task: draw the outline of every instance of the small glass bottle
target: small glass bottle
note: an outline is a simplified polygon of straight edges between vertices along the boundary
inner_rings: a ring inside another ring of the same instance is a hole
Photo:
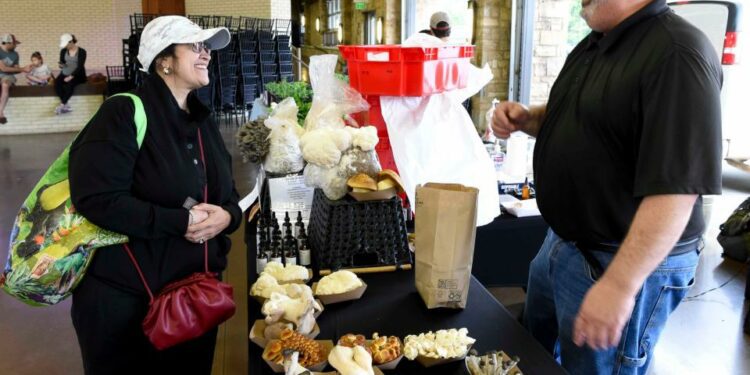
[[[288,265],[294,265],[298,264],[298,259],[296,247],[293,243],[291,243],[287,245],[287,246],[285,254],[285,264]]]
[[[288,210],[285,214],[284,220],[282,226],[283,227],[282,230],[285,234],[287,230],[287,229],[291,229],[292,227],[291,219],[290,218]]]
[[[289,260],[286,258],[291,257],[295,258],[295,265],[296,263],[296,241],[291,233],[291,227],[287,227],[285,230],[285,235],[281,243],[285,264],[289,264]]]
[[[268,260],[268,258],[267,254],[263,251],[258,251],[256,259],[256,270],[257,274],[258,274],[262,273],[267,264]]]
[[[257,223],[256,232],[256,244],[258,247],[261,242],[264,235],[265,234],[267,235],[266,221],[263,215],[261,214],[258,219]]]
[[[282,233],[277,224],[276,226],[274,226],[272,233],[273,233],[272,236],[271,241],[274,242],[278,242],[280,243],[282,239]]]
[[[302,217],[302,213],[298,210],[296,221],[294,225],[294,231],[293,235],[296,237],[299,236],[301,226],[302,227],[304,227],[304,225]]]
[[[522,195],[521,199],[524,200],[530,199],[530,190],[528,181],[528,177],[527,177],[522,188]]]
[[[272,246],[272,252],[270,260],[272,262],[277,262],[283,264],[283,261],[281,247],[280,243],[276,242],[274,242]]]
[[[268,241],[267,231],[265,230],[261,230],[257,235],[257,248],[260,248],[261,244]]]
[[[258,254],[264,254],[267,262],[270,258],[271,254],[271,247],[270,242],[266,239],[260,243],[258,250]]]
[[[300,227],[300,232],[297,238],[299,246],[298,249],[298,256],[299,264],[303,266],[309,266],[311,263],[311,252],[308,246],[308,242],[307,237],[304,226]]]

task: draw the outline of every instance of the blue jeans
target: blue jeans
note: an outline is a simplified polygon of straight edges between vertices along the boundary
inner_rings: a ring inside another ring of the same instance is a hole
[[[636,297],[636,303],[630,319],[624,328],[618,347],[597,351],[586,346],[578,347],[572,341],[573,324],[586,292],[595,282],[589,265],[574,244],[563,240],[550,229],[538,254],[531,263],[524,318],[525,325],[532,334],[549,352],[559,356],[561,365],[572,374],[645,374],[651,359],[654,347],[668,317],[685,296],[692,285],[696,267],[698,262],[700,241],[696,241],[695,250],[668,257],[646,280]],[[615,256],[610,253],[594,251],[594,255],[605,269]]]

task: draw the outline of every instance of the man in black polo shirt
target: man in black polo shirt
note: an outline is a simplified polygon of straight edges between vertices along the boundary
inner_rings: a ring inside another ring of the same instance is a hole
[[[537,138],[534,161],[538,206],[551,229],[535,260],[531,263],[525,318],[526,326],[549,351],[559,350],[562,365],[573,374],[615,373],[622,374],[645,374],[656,342],[669,314],[675,309],[692,284],[705,225],[702,214],[702,195],[721,193],[721,122],[720,107],[721,69],[715,49],[701,32],[670,11],[664,0],[583,0],[582,16],[593,30],[569,55],[545,106],[528,108],[518,103],[504,102],[495,109],[492,127],[497,136],[507,138],[511,132],[521,130]]]

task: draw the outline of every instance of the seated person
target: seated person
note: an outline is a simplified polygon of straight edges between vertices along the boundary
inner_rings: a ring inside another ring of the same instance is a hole
[[[4,110],[9,98],[10,87],[16,83],[15,74],[22,73],[27,73],[31,71],[31,66],[19,67],[19,56],[15,50],[16,46],[21,43],[11,34],[3,34],[0,38],[0,85],[1,89],[0,94],[0,125],[7,123],[7,119],[4,114]]]
[[[47,85],[51,77],[51,71],[48,66],[44,64],[43,59],[40,52],[36,51],[31,56],[31,65],[32,69],[30,73],[26,74],[26,77],[30,85],[38,86],[42,86]]]

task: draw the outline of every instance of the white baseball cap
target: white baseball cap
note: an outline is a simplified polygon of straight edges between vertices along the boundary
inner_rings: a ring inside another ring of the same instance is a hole
[[[229,30],[223,27],[208,29],[203,29],[199,26],[185,17],[179,16],[161,16],[150,21],[144,28],[140,39],[139,52],[137,57],[142,66],[141,70],[146,72],[157,55],[172,44],[181,44],[203,42],[209,44],[210,48],[214,50],[222,49],[229,44],[231,37]]]
[[[430,28],[433,29],[437,29],[450,28],[450,20],[449,15],[445,12],[437,12],[433,14],[432,15],[430,19]],[[441,22],[445,22],[448,26],[442,28],[437,25]]]
[[[62,34],[60,38],[60,48],[65,48],[69,42],[70,42],[74,39],[72,34],[66,33],[67,34]]]

